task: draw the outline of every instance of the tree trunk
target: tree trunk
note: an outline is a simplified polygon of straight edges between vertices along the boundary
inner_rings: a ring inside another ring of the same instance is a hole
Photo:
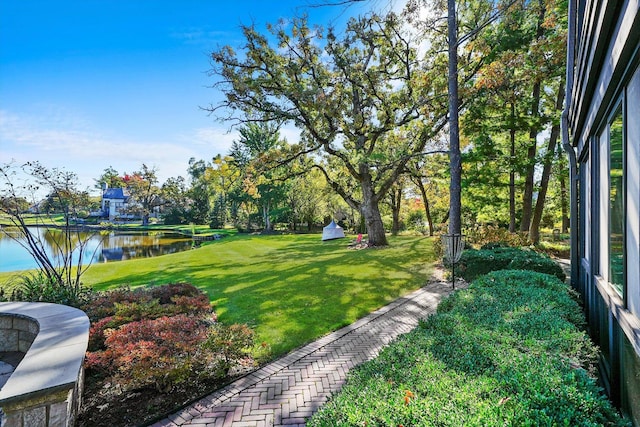
[[[529,136],[530,140],[527,152],[527,161],[525,179],[524,190],[522,200],[522,216],[520,230],[524,232],[528,231],[530,227],[532,211],[535,169],[535,160],[537,149],[537,143],[538,127],[536,122],[531,128]],[[535,121],[539,116],[539,107],[541,86],[539,82],[535,82],[533,90],[533,96],[531,117]]]
[[[540,131],[538,121],[540,115],[539,110],[541,94],[541,82],[537,80],[534,83],[532,93],[531,116],[533,123],[530,129],[529,140],[530,138],[529,146],[527,152],[527,161],[525,179],[525,185],[523,194],[522,215],[520,231],[524,232],[529,231],[532,213],[535,167],[536,165],[535,160],[537,149],[537,136]],[[540,40],[544,34],[544,28],[543,28],[546,11],[543,0],[539,0],[540,8],[537,25],[536,40]]]
[[[272,229],[272,225],[270,221],[269,210],[270,212],[269,206],[269,202],[265,202],[264,204],[263,202],[263,216],[265,227],[265,231],[271,231]]]
[[[534,213],[529,232],[529,236],[532,243],[537,244],[540,238],[540,225],[544,207],[551,171],[553,156],[555,153],[555,148],[560,129],[559,124],[552,127],[551,133],[548,146],[548,150],[552,150],[551,153],[547,153],[544,163],[539,191]]]
[[[449,220],[450,214],[450,209],[448,209],[443,219],[442,224],[444,224]]]
[[[399,187],[390,192],[392,193],[390,195],[391,200],[393,225],[392,226],[392,235],[398,235],[400,228],[400,214],[402,195],[402,189],[403,188]]]
[[[562,223],[561,227],[562,229],[562,233],[568,233],[569,224],[568,209],[568,193],[565,181],[565,178],[563,174],[560,174],[561,203],[561,207]]]
[[[370,179],[364,179],[361,184],[363,195],[363,201],[361,205],[361,212],[363,216],[367,231],[368,239],[368,244],[371,246],[384,246],[388,245],[384,227],[379,209],[378,200],[374,195],[373,185]]]
[[[458,111],[459,107],[458,86],[457,36],[457,27],[455,5],[455,0],[448,0],[448,84],[449,118],[450,151],[449,155],[450,163],[450,204],[449,227],[449,234],[461,234],[461,155],[459,145],[459,130]]]
[[[557,141],[560,131],[560,124],[556,124],[552,127],[544,163],[541,180],[539,193],[534,212],[529,235],[532,243],[537,244],[540,239],[540,225],[544,207],[553,161],[555,154]],[[556,102],[556,111],[561,111],[565,95],[563,81],[559,86]]]
[[[509,232],[515,233],[516,229],[516,218],[515,195],[515,138],[516,134],[515,123],[515,103],[511,101],[511,118],[510,141],[510,163],[509,186],[509,211],[510,215]]]
[[[431,217],[430,208],[429,202],[427,197],[426,190],[421,180],[422,179],[417,179],[416,182],[421,192],[425,209],[426,216],[429,226],[429,236],[433,236],[434,232],[433,222]]]
[[[363,204],[362,211],[364,217],[367,230],[368,240],[368,244],[371,246],[386,246],[388,243],[385,232],[378,205],[374,204],[367,205]]]

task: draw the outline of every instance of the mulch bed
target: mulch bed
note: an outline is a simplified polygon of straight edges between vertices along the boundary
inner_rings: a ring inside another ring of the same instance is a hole
[[[114,385],[87,377],[82,400],[82,404],[78,419],[78,426],[95,427],[144,426],[164,418],[190,403],[210,394],[228,383],[229,378],[223,382],[219,380],[211,380],[188,384],[164,393],[160,392],[154,388],[147,388],[123,392]]]

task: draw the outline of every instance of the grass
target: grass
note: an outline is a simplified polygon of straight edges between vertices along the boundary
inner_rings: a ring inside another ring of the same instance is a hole
[[[208,225],[185,224],[175,225],[151,224],[144,226],[139,222],[140,221],[122,224],[114,224],[112,225],[107,222],[103,223],[112,229],[119,230],[148,231],[166,231],[180,233],[190,236],[195,235],[199,235],[203,236],[216,234],[223,235],[235,235],[238,231],[232,228],[224,229],[213,229]]]
[[[431,267],[435,257],[431,239],[422,237],[390,237],[390,247],[384,249],[354,250],[348,248],[346,239],[321,242],[319,234],[270,236],[238,235],[207,244],[195,250],[152,258],[140,259],[117,263],[95,264],[83,275],[84,284],[99,290],[107,290],[123,285],[136,286],[183,282],[188,282],[207,292],[221,321],[225,323],[246,323],[255,330],[257,343],[265,343],[264,352],[260,357],[268,359],[276,357],[350,323],[401,296],[424,285],[431,274]],[[6,280],[11,274],[0,274],[0,284]]]
[[[209,225],[197,224],[166,225],[162,224],[151,224],[143,226],[140,220],[121,224],[111,224],[108,220],[97,218],[89,218],[87,224],[122,230],[149,231],[171,231],[188,235],[210,235],[217,234],[232,235],[236,233],[236,229],[211,229]],[[65,226],[65,219],[63,214],[24,214],[23,216],[26,225],[36,225],[43,226],[50,225]],[[5,215],[0,215],[0,225],[9,226],[14,226],[10,218]]]
[[[62,214],[43,215],[33,214],[25,214],[23,218],[26,225],[57,225],[62,226],[65,224],[64,215]],[[14,225],[9,217],[5,215],[0,215],[0,225],[8,226],[12,226]]]

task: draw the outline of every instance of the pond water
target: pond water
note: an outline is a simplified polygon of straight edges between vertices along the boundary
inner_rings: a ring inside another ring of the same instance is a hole
[[[99,263],[151,257],[188,250],[194,246],[193,240],[177,233],[161,232],[140,232],[104,231],[99,233],[78,233],[78,239],[82,241],[88,239],[83,258],[85,263]],[[5,227],[0,233],[0,272],[22,270],[36,268],[37,266],[30,254],[17,242],[6,234],[17,236],[17,231]],[[56,253],[56,247],[62,232],[59,230],[35,227],[29,229],[43,244],[50,255]]]

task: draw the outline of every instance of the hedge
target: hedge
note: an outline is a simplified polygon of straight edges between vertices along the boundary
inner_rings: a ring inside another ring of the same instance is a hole
[[[553,275],[562,281],[566,280],[566,275],[558,264],[545,254],[538,253],[531,250],[500,246],[494,246],[490,248],[476,250],[472,249],[464,251],[456,268],[457,274],[464,278],[466,281],[470,282],[482,275],[493,271],[506,269],[515,270],[530,270]]]
[[[541,273],[507,270],[489,273],[473,282],[467,290],[456,292],[441,303],[436,314],[423,321],[415,330],[401,337],[380,353],[379,357],[350,372],[346,386],[318,411],[309,422],[308,426],[427,426],[546,425],[617,426],[630,425],[616,411],[597,385],[595,377],[596,350],[583,330],[584,320],[580,309],[569,289],[555,277]]]

